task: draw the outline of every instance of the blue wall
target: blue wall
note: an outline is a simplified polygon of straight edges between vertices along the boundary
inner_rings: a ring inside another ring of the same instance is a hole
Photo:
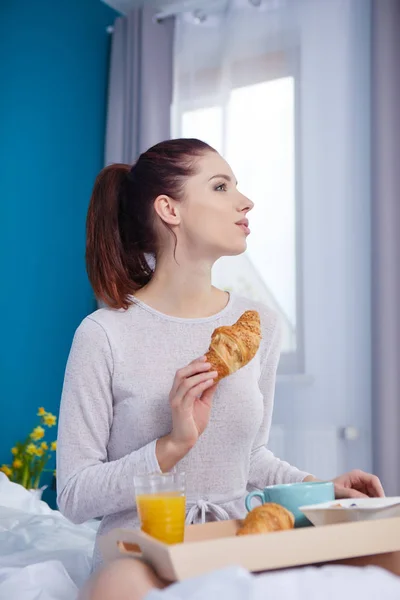
[[[86,211],[95,175],[102,166],[109,42],[106,28],[117,14],[98,0],[2,0],[0,8],[0,189],[0,402],[1,408],[0,435],[0,463],[9,461],[9,449],[17,439],[25,436],[36,422],[35,416],[38,405],[58,413],[64,369],[74,331],[81,319],[95,308],[94,298],[86,276],[84,260]]]

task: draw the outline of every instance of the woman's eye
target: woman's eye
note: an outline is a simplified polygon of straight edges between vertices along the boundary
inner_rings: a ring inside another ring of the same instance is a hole
[[[227,189],[227,184],[225,183],[221,183],[223,184],[219,184],[215,189],[215,191],[226,191]]]

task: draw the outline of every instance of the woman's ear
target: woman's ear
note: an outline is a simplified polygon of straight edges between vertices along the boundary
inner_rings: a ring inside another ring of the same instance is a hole
[[[155,199],[154,204],[154,208],[161,220],[170,225],[179,225],[181,221],[181,218],[179,210],[179,204],[168,196],[164,195],[160,195]]]

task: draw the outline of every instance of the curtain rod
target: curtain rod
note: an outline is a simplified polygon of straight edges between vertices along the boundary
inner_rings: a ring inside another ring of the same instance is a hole
[[[157,13],[153,18],[154,21],[159,23],[168,18],[179,15],[185,12],[191,12],[195,18],[197,18],[199,23],[203,22],[207,17],[207,11],[210,9],[218,9],[222,8],[226,5],[228,0],[196,0],[190,1],[176,4]],[[255,8],[259,8],[264,4],[272,3],[270,9],[275,9],[284,6],[287,0],[260,0],[247,0],[247,3],[251,5]]]
[[[227,0],[185,0],[182,2],[178,2],[165,9],[158,12],[153,16],[153,21],[156,23],[161,23],[168,18],[177,16],[185,12],[192,12],[196,20],[197,17],[199,23],[203,22],[207,17],[207,10],[212,8],[214,9],[222,7],[226,4]],[[262,5],[263,0],[247,0],[249,4],[257,8]],[[106,29],[107,33],[112,34],[114,30],[114,26],[108,26]],[[277,3],[283,2],[286,0],[273,0]]]
[[[168,18],[176,16],[186,12],[196,13],[196,12],[204,14],[208,9],[217,8],[226,4],[227,0],[202,0],[204,1],[196,0],[184,0],[186,1],[174,3],[169,7],[167,7],[154,15],[153,20],[159,23]]]

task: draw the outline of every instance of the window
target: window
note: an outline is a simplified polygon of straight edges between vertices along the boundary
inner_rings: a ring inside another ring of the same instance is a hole
[[[237,257],[224,257],[214,266],[213,281],[217,286],[266,303],[280,313],[284,332],[280,373],[302,372],[302,343],[299,300],[300,296],[298,270],[299,265],[298,212],[299,200],[297,192],[298,162],[296,123],[297,103],[296,78],[293,72],[277,72],[276,67],[270,77],[248,81],[248,76],[238,78],[223,97],[219,94],[198,95],[195,102],[185,100],[175,107],[175,134],[184,137],[197,137],[207,142],[222,154],[230,164],[239,182],[238,188],[255,202],[255,207],[249,215],[252,233],[248,239],[248,250],[244,255]],[[207,93],[214,86],[207,85]]]

